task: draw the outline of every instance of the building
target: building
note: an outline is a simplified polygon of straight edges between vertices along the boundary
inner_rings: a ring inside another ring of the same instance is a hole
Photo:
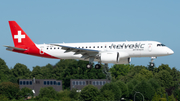
[[[25,87],[32,89],[32,90],[34,94],[34,96],[37,96],[38,95],[41,88],[46,87],[52,87],[57,91],[63,90],[62,89],[62,80],[48,79],[38,79],[32,78],[34,79],[19,79],[19,85],[20,89],[24,88]]]
[[[110,83],[110,80],[104,79],[71,79],[70,82],[70,88],[72,91],[72,88],[78,89],[76,90],[80,92],[83,87],[85,87],[85,86],[90,84],[93,85],[99,89],[105,84],[108,83]]]

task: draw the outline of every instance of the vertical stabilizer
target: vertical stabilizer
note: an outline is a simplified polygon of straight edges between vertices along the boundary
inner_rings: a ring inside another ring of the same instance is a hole
[[[29,47],[35,44],[33,42],[23,30],[15,21],[9,21],[9,24],[12,36],[14,44],[15,47],[26,48],[24,47]]]

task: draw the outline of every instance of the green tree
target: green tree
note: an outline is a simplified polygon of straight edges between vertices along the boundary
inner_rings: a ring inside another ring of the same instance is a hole
[[[130,95],[129,94],[127,85],[123,82],[119,80],[120,81],[114,82],[117,84],[115,85],[119,85],[117,86],[121,89],[122,93],[122,96],[120,97],[126,98]]]
[[[174,95],[177,100],[180,101],[180,89],[175,89],[174,91]]]
[[[134,92],[133,91],[135,86],[141,82],[135,79],[133,79],[127,83],[129,96],[127,97],[130,99],[134,99]]]
[[[173,86],[174,84],[173,83],[173,79],[169,72],[165,70],[163,70],[161,71],[155,75],[155,77],[160,85],[161,87],[168,88]]]
[[[64,90],[62,92],[62,89],[59,93],[58,91],[57,98],[59,100],[64,101],[68,101],[75,100],[77,96],[75,96],[77,93],[76,94],[73,89],[73,92],[70,91],[66,89]],[[75,94],[75,95],[71,95],[74,94]]]
[[[159,85],[156,79],[152,78],[148,80],[148,83],[151,84],[151,85],[156,93],[161,95],[162,94],[164,93],[164,89]]]
[[[17,94],[19,91],[19,85],[15,83],[9,82],[2,82],[0,85],[0,94],[4,95],[9,99],[14,99],[18,98]]]
[[[37,98],[38,99],[42,99],[40,98],[46,97],[50,99],[54,99],[55,100],[57,96],[57,91],[54,91],[56,90],[52,87],[43,87],[45,88],[41,88],[39,92],[39,94]]]
[[[100,92],[103,92],[105,90],[112,90],[112,91],[114,94],[114,100],[119,100],[121,98],[122,94],[122,92],[118,85],[116,83],[110,82],[112,83],[106,83],[100,90]]]
[[[132,82],[128,82],[127,84],[128,90],[128,97],[129,99],[133,99],[133,92],[134,86]]]
[[[135,66],[135,67],[131,69],[127,75],[119,79],[126,83],[130,81],[136,77],[138,78],[136,79],[143,79],[143,81],[145,77],[143,77],[139,74],[142,69],[146,69],[146,67],[144,66]]]
[[[161,64],[158,68],[154,68],[154,72],[156,73],[160,73],[158,72],[165,70],[169,72],[171,71],[171,67],[170,69],[169,65],[165,64]]]
[[[27,67],[26,65],[19,63],[17,63],[12,70],[13,75],[18,78],[19,78],[23,79],[21,78],[25,79],[30,78],[30,74],[31,72]]]
[[[0,58],[0,71],[5,74],[8,74],[9,76],[10,70],[3,59]]]
[[[22,98],[28,98],[26,97],[31,96],[33,99],[34,94],[33,94],[32,90],[26,87],[22,88],[18,93],[18,95]]]
[[[117,64],[113,65],[110,69],[110,71],[112,75],[112,77],[114,77],[118,79],[120,76],[124,76],[128,74],[127,73],[134,67],[134,65],[126,64],[127,65],[123,64]]]
[[[138,101],[142,101],[142,97],[143,99],[142,95],[143,95],[145,100],[151,100],[155,93],[155,92],[152,86],[146,81],[141,81],[140,83],[136,85],[133,92],[134,92],[134,95],[136,93],[138,94],[136,94],[136,100]],[[138,93],[136,92],[140,92],[141,93]]]
[[[43,77],[43,75],[41,73],[41,67],[40,66],[36,66],[34,67],[33,68],[33,69],[31,73],[31,78],[35,77],[37,79],[42,79]]]
[[[99,100],[106,101],[113,101],[115,97],[114,98],[114,94],[112,90],[103,90],[101,93],[100,91],[101,95],[101,99]]]
[[[4,95],[0,94],[0,100],[3,101],[8,101],[9,99]]]
[[[10,69],[9,69],[4,60],[0,58],[0,83],[3,82],[7,82],[9,78],[11,75]]]
[[[139,73],[140,74],[147,79],[149,79],[153,77],[153,75],[152,71],[150,71],[146,69],[142,69]]]
[[[8,80],[8,78],[6,74],[4,74],[1,70],[0,73],[0,83],[3,82],[7,82]]]
[[[52,71],[55,72],[54,75],[55,73],[58,74],[61,77],[58,77],[58,79],[63,80],[63,89],[70,89],[70,79],[105,79],[106,77],[106,75],[102,73],[102,69],[94,69],[96,68],[88,69],[86,68],[86,64],[85,64],[86,62],[79,61],[75,60],[61,60],[63,61],[68,64],[66,66],[64,63],[60,62],[59,61],[55,67],[55,68],[59,68],[56,70],[62,71],[61,73],[57,73],[58,72]],[[65,67],[62,67],[63,66]]]
[[[69,96],[71,99],[78,100],[80,93],[75,91],[77,90],[73,88],[70,92]]]
[[[88,85],[84,87],[81,91],[80,98],[81,100],[90,101],[98,101],[97,96],[101,93],[99,91],[95,86],[91,85]]]

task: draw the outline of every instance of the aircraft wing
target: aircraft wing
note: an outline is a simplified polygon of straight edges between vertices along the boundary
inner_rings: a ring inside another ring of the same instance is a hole
[[[94,50],[81,48],[77,48],[63,45],[51,44],[52,45],[62,47],[61,49],[65,50],[64,54],[65,53],[70,52],[75,52],[74,55],[80,54],[84,55],[80,58],[85,58],[86,59],[90,57],[90,56],[95,57],[99,52],[99,50]]]
[[[3,47],[8,47],[5,49],[13,51],[11,50],[15,49],[14,50],[24,51],[28,49],[19,48],[10,46],[3,45],[5,46]]]

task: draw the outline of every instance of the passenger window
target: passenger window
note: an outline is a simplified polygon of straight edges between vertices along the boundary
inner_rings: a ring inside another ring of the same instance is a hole
[[[92,47],[95,48],[95,46]]]
[[[91,46],[88,47],[91,48]]]
[[[84,48],[83,46],[82,48]]]
[[[75,81],[73,81],[73,85],[75,85]]]
[[[100,47],[103,48],[103,46]]]
[[[49,85],[49,81],[47,81],[47,85]]]
[[[87,45],[86,48],[88,48]]]
[[[106,46],[105,47],[106,49]]]
[[[96,47],[99,48],[99,46]]]
[[[48,51],[48,48],[47,49]]]
[[[59,47],[58,48],[59,50]]]
[[[54,49],[56,49],[55,46]]]

